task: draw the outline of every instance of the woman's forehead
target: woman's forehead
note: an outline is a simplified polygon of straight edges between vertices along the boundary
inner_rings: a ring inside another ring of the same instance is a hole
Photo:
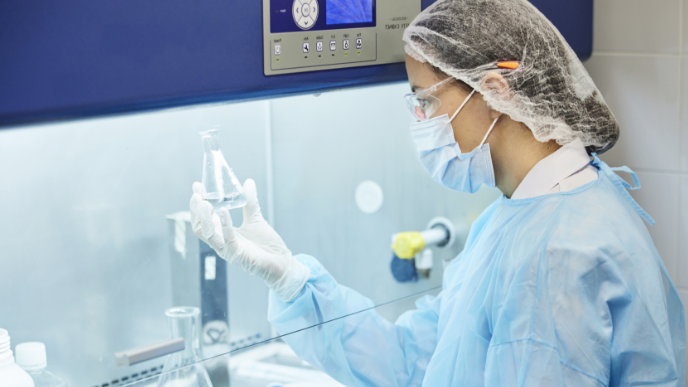
[[[406,62],[407,73],[412,90],[414,92],[428,88],[442,80],[439,76],[433,69],[431,65],[427,63],[422,63],[407,55]]]

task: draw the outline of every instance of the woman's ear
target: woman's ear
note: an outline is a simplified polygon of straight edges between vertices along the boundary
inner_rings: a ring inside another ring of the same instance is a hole
[[[507,101],[511,99],[510,89],[507,81],[502,75],[496,72],[489,72],[484,76],[481,86],[481,93],[484,95],[488,95],[500,101]],[[491,108],[491,115],[494,119],[500,116],[502,114]]]
[[[508,83],[504,77],[500,74],[496,72],[489,72],[484,76],[481,86],[481,92],[484,94],[488,94],[496,97],[502,100],[510,99],[510,91]]]

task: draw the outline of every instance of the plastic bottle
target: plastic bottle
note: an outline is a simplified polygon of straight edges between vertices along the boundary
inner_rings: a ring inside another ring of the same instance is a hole
[[[16,363],[32,377],[35,387],[66,387],[66,383],[63,380],[46,370],[47,364],[46,352],[45,345],[40,342],[25,342],[17,345],[15,349],[16,355]]]
[[[15,363],[10,346],[10,338],[7,331],[3,329],[0,329],[0,386],[5,387],[35,387],[33,380],[26,371],[25,371]]]

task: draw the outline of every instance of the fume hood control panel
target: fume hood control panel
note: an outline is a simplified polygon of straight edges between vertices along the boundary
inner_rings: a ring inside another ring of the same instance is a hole
[[[268,76],[403,62],[405,56],[402,38],[403,31],[421,10],[421,0],[263,0],[264,75]]]

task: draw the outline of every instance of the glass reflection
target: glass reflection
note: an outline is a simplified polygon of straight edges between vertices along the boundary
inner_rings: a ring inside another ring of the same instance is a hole
[[[199,144],[198,129],[219,125],[220,144],[228,164],[236,167],[238,181],[254,178],[264,215],[294,254],[304,253],[316,257],[338,282],[370,299],[375,306],[442,285],[443,262],[456,256],[464,245],[460,237],[450,249],[434,249],[431,270],[415,282],[397,283],[390,269],[392,236],[405,231],[424,231],[433,217],[444,216],[456,224],[469,224],[498,194],[486,191],[473,196],[447,190],[432,181],[419,164],[408,134],[408,115],[398,96],[409,92],[403,84],[365,89],[248,103],[207,106],[0,130],[0,214],[9,221],[0,223],[0,251],[7,259],[0,273],[0,294],[9,295],[0,306],[0,327],[10,331],[14,345],[38,340],[47,346],[49,370],[74,387],[116,387],[158,377],[166,360],[162,356],[129,366],[117,366],[113,354],[167,340],[169,336],[167,309],[181,305],[199,308],[200,357],[214,386],[224,385],[230,366],[221,356],[243,353],[277,336],[267,319],[269,291],[262,281],[223,260],[193,234],[187,217],[192,183],[202,179],[203,149]],[[356,189],[365,181],[375,182],[384,199],[374,212],[364,212],[356,203]],[[390,322],[414,306],[415,299],[407,298],[375,311]],[[242,209],[234,209],[231,216],[237,225],[243,221]],[[293,331],[309,328],[305,323],[289,329]],[[342,114],[343,105],[357,117]]]
[[[220,363],[228,364],[229,376],[228,382],[213,387],[233,386],[232,387],[337,387],[344,386],[314,366],[303,360],[291,349],[287,342],[303,340],[311,333],[335,324],[351,325],[356,324],[368,313],[372,313],[389,318],[394,316],[395,311],[405,307],[424,295],[435,295],[440,291],[440,287],[411,295],[363,310],[316,324],[297,331],[288,333],[205,359],[198,359],[193,362],[183,364],[175,360],[179,358],[190,358],[190,356],[170,354],[166,361],[165,369],[162,373],[147,375],[139,375],[134,379],[112,384],[124,387],[155,387],[174,379],[179,375],[193,375],[199,370],[210,369]],[[177,386],[197,386],[202,384],[182,383]],[[168,364],[180,364],[175,368],[168,369]],[[181,328],[181,332],[188,332],[187,328]],[[183,323],[182,327],[188,327],[187,323]]]

